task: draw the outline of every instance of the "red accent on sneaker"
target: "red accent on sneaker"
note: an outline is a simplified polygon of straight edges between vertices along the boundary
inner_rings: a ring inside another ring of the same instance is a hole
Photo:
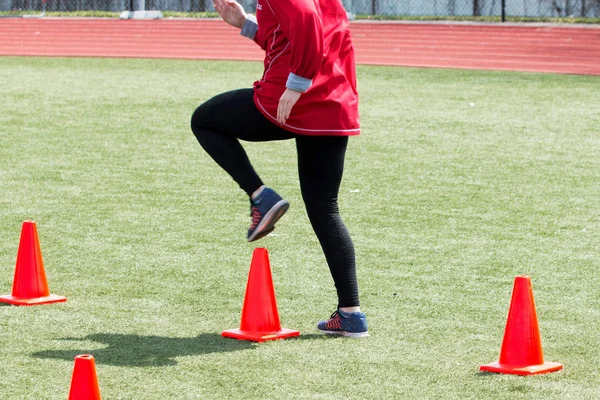
[[[251,223],[250,230],[254,230],[260,221],[261,219],[261,215],[258,206],[252,206],[251,209],[251,213],[252,221]]]
[[[335,312],[329,320],[327,321],[325,326],[327,330],[340,330],[341,328],[341,318],[339,314],[340,313]]]

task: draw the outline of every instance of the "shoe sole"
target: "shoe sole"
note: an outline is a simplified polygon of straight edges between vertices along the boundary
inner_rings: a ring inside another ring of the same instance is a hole
[[[338,331],[330,331],[320,330],[320,332],[330,335],[336,335],[353,338],[359,338],[366,337],[370,336],[368,332],[358,332]]]
[[[289,208],[289,202],[282,199],[273,206],[265,215],[259,224],[253,232],[248,238],[248,242],[252,242],[262,238],[270,233],[274,230],[274,226],[277,221],[286,213]]]
[[[274,227],[271,228],[271,229],[264,231],[254,236],[252,240],[248,240],[249,242],[256,241],[270,234],[274,229]]]

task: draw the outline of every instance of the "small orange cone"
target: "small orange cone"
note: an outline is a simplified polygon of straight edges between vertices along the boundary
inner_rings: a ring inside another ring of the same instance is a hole
[[[300,331],[281,328],[273,285],[268,254],[266,248],[256,248],[253,253],[248,279],[242,312],[240,329],[227,330],[222,332],[223,337],[260,342],[286,338],[300,335]]]
[[[530,375],[553,372],[562,369],[562,364],[553,362],[544,362],[542,347],[531,282],[530,276],[517,276],[515,279],[510,308],[501,349],[499,361],[479,367],[481,371],[521,375]]]
[[[12,295],[6,295],[0,296],[0,302],[16,305],[33,305],[66,301],[66,297],[50,294],[46,278],[40,246],[36,225],[35,221],[25,221],[22,226],[22,230],[18,252],[15,272],[12,290]]]
[[[99,386],[95,368],[95,361],[93,355],[78,355],[75,358],[69,396],[68,400],[101,400]]]

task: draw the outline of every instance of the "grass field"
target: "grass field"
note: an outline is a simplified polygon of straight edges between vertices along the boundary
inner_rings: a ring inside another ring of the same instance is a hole
[[[299,193],[293,141],[245,146],[263,178],[293,204],[273,235],[253,245],[244,242],[250,214],[246,197],[200,148],[189,129],[189,117],[199,103],[222,91],[250,85],[261,73],[260,63],[113,59],[0,58],[0,295],[10,293],[22,221],[36,220],[51,293],[67,296],[67,303],[30,307],[0,306],[0,399],[65,399],[68,393],[75,354],[94,354],[103,399],[597,399],[600,393],[600,331],[600,81],[599,77],[362,66],[358,68],[363,135],[351,139],[339,205],[356,244],[363,309],[369,318],[371,337],[361,340],[327,338],[316,333],[315,324],[330,315],[336,304],[332,281],[305,214]],[[480,365],[497,361],[515,275],[531,275],[546,360],[564,363],[562,372],[526,378],[477,372]],[[249,264],[255,246],[268,248],[282,326],[301,330],[301,338],[257,344],[220,338],[221,330],[238,327]]]

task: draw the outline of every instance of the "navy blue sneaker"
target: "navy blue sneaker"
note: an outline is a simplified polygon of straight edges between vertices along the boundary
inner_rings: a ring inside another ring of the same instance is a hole
[[[329,320],[319,322],[317,327],[322,332],[328,334],[333,334],[356,338],[366,337],[369,336],[368,330],[368,326],[365,314],[361,312],[350,313],[346,313],[337,309],[331,316]]]
[[[265,187],[259,195],[254,200],[250,200],[251,206],[251,212],[252,222],[247,235],[248,242],[253,242],[267,235],[273,231],[275,223],[285,214],[289,207],[289,203],[270,188]]]

